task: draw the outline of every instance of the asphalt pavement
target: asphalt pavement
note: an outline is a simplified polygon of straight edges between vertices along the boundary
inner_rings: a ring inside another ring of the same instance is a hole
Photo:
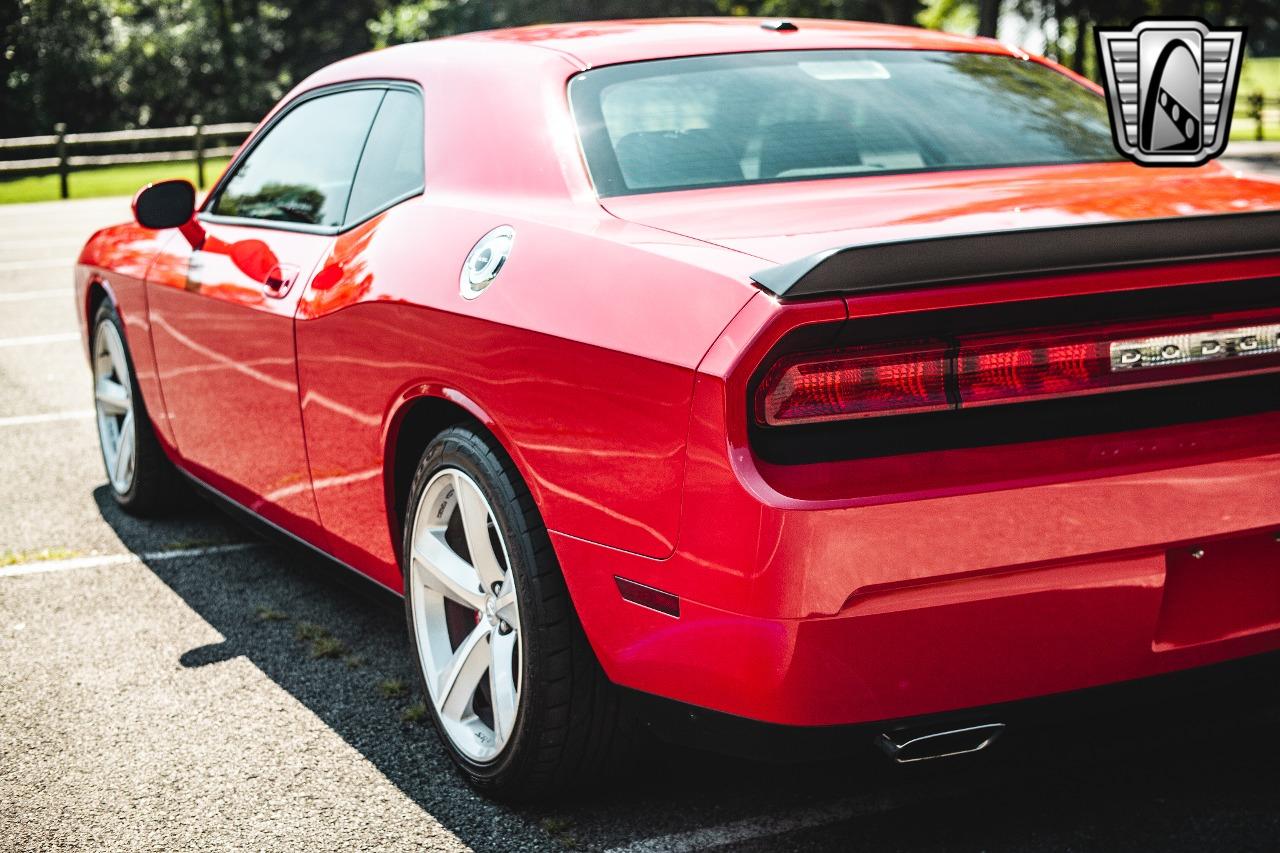
[[[873,759],[777,766],[714,756],[660,745],[609,783],[556,805],[515,809],[492,804],[472,793],[453,772],[427,720],[417,719],[402,612],[398,602],[293,546],[267,541],[197,500],[163,521],[139,522],[119,512],[110,501],[90,413],[90,376],[76,332],[70,287],[71,263],[81,243],[98,226],[127,218],[127,199],[0,207],[0,850],[597,850],[656,853],[702,849],[779,850],[1275,850],[1280,836],[1280,694],[1230,694],[1012,733],[982,757],[899,768]]]

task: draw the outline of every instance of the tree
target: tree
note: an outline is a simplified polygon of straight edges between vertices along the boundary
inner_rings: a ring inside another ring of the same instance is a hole
[[[55,122],[64,121],[77,131],[188,123],[197,112],[212,121],[253,120],[310,73],[334,60],[377,47],[487,28],[569,20],[679,15],[745,15],[858,19],[906,24],[951,25],[994,37],[1001,13],[1015,14],[1048,35],[1047,52],[1079,70],[1096,74],[1092,47],[1094,25],[1126,25],[1137,17],[1154,14],[1203,16],[1213,23],[1250,26],[1249,47],[1254,56],[1280,53],[1280,4],[1272,0],[972,0],[818,0],[335,0],[0,0],[0,136],[48,133]]]
[[[55,122],[83,116],[90,122],[110,121],[118,92],[110,68],[102,59],[110,39],[110,20],[104,4],[90,0],[21,0],[4,11],[2,87],[0,113],[4,120],[5,134],[48,133]]]

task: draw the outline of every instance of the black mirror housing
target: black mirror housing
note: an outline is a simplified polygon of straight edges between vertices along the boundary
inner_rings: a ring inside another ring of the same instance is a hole
[[[196,190],[190,181],[176,179],[149,184],[135,195],[132,206],[135,218],[142,227],[156,230],[181,227],[191,221],[195,212]]]

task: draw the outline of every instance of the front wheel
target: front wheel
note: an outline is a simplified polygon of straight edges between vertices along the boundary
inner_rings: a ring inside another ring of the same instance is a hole
[[[104,301],[95,314],[90,348],[95,400],[95,418],[103,461],[113,498],[128,513],[143,516],[159,514],[172,507],[182,495],[182,485],[178,474],[156,438],[138,386],[119,316],[109,301]]]
[[[616,689],[605,679],[578,622],[545,529],[531,497],[509,457],[476,430],[457,426],[436,437],[422,457],[411,488],[403,547],[406,610],[410,638],[428,705],[445,746],[468,781],[485,794],[512,801],[538,799],[589,781],[621,760],[624,726]]]

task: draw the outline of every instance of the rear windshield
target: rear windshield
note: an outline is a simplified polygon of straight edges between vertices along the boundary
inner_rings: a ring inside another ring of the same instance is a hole
[[[976,53],[878,50],[788,51],[684,58],[617,65],[586,71],[571,80],[570,95],[588,164],[599,195],[607,196],[688,188],[903,172],[1117,160],[1103,98],[1064,75],[1039,64],[1011,57]]]

